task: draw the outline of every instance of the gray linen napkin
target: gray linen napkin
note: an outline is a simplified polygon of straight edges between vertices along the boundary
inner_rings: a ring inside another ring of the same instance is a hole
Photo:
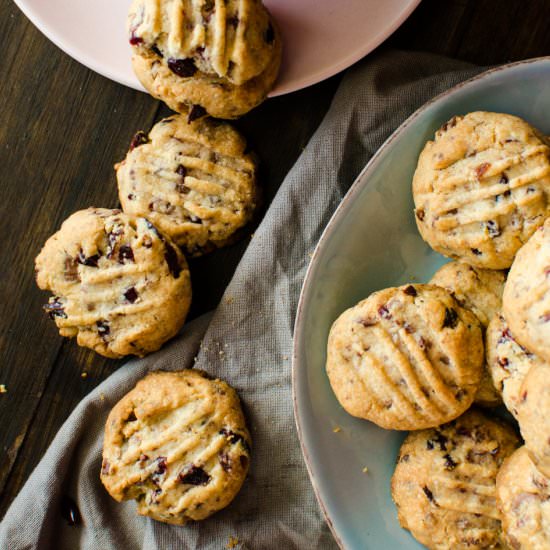
[[[222,549],[234,537],[240,541],[238,548],[257,549],[283,548],[287,549],[332,548],[336,546],[317,506],[302,457],[294,425],[291,392],[291,349],[294,317],[301,287],[310,256],[330,216],[361,169],[386,138],[413,111],[433,96],[480,71],[466,64],[431,55],[388,51],[375,53],[348,71],[324,120],[299,159],[285,179],[254,236],[217,310],[190,323],[176,341],[146,359],[130,361],[89,394],[72,413],[7,513],[0,527],[0,549],[60,548],[105,550],[116,549]],[[176,528],[135,515],[133,502],[119,504],[112,500],[99,482],[103,426],[109,410],[148,370],[185,368],[194,366],[223,378],[236,387],[244,403],[254,443],[251,472],[240,494],[226,510],[199,524]],[[69,527],[59,513],[61,495],[70,494],[77,502],[84,523],[77,527]]]

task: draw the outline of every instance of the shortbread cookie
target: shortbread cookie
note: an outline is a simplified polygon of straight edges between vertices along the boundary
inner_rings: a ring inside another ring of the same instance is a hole
[[[496,494],[495,482],[498,470],[505,458],[512,454],[520,441],[510,426],[472,409],[451,423],[434,429],[410,433],[401,447],[391,485],[392,495],[398,510],[398,518],[402,527],[411,531],[412,535],[429,549],[444,550],[501,549],[501,526],[495,500]]]
[[[464,263],[455,261],[446,264],[440,268],[432,278],[430,283],[443,287],[452,292],[459,304],[473,312],[482,324],[483,328],[487,327],[490,321],[500,310],[502,306],[502,295],[506,277],[503,271],[481,269]],[[475,398],[475,402],[485,406],[495,406],[501,404],[501,398],[494,385],[491,376],[485,367],[482,377],[481,383]]]
[[[140,132],[141,139],[135,139],[125,160],[116,166],[120,201],[124,212],[132,215],[145,217],[191,255],[196,256],[215,248],[223,246],[235,240],[236,232],[250,221],[258,201],[255,163],[253,157],[246,152],[246,142],[239,133],[228,124],[207,118],[188,123],[180,114],[161,121],[154,126],[148,137]]]
[[[490,323],[486,333],[486,357],[488,368],[493,380],[494,385],[501,394],[505,405],[510,412],[517,418],[521,392],[520,389],[525,377],[531,368],[538,365],[545,365],[545,362],[517,342],[502,315],[496,315]]]
[[[536,467],[545,475],[550,477],[550,365],[538,365],[529,371],[521,387],[517,419],[520,427],[521,433],[525,441],[525,445]]]
[[[435,250],[445,255],[481,267],[501,270],[510,266],[517,251],[550,214],[550,149],[539,132],[521,119],[510,115],[484,112],[475,112],[463,116],[455,117],[436,132],[434,141],[429,141],[420,155],[413,182],[413,191],[417,224],[422,237]]]
[[[154,372],[149,374],[116,404],[106,422],[101,479],[108,492],[118,501],[136,499],[138,513],[163,522],[181,525],[190,520],[202,520],[228,505],[239,491],[248,471],[250,455],[250,438],[237,394],[226,382],[209,378],[201,371],[186,370],[179,372]]]
[[[176,0],[133,0],[128,17],[128,30],[133,52],[133,66],[137,76],[147,90],[177,112],[187,113],[191,108],[192,117],[205,113],[220,118],[235,118],[242,115],[263,101],[273,86],[279,70],[282,49],[280,34],[268,12],[259,0],[228,0],[224,1],[202,0],[187,6]]]
[[[525,447],[521,447],[505,461],[497,476],[496,488],[497,496],[497,504],[501,515],[504,537],[510,548],[517,550],[550,550],[550,480],[538,471],[530,459]]]
[[[480,324],[474,314],[460,306],[447,290],[432,285],[408,285],[377,292],[342,314],[334,323],[329,336],[326,368],[333,389],[340,403],[349,414],[370,420],[386,429],[413,430],[436,426],[456,418],[470,406],[479,385],[483,366],[483,345]]]
[[[503,313],[508,322],[513,333],[521,344],[547,361],[550,361],[550,218],[518,252],[508,276],[503,297]]]
[[[41,289],[51,291],[54,295],[44,308],[55,321],[62,336],[76,337],[79,345],[91,348],[105,357],[117,358],[131,354],[142,356],[160,348],[164,342],[173,337],[183,325],[190,305],[191,295],[190,276],[185,259],[168,237],[162,236],[150,222],[143,218],[132,218],[118,210],[90,208],[75,213],[64,222],[59,231],[49,239],[36,259],[36,280]]]

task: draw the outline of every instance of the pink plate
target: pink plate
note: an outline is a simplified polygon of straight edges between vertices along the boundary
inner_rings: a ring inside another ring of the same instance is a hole
[[[375,48],[401,25],[421,0],[264,0],[266,4],[278,22],[283,34],[285,52],[280,78],[271,96],[285,94],[311,85],[329,77],[346,68]],[[125,30],[125,19],[130,0],[15,0],[16,4],[45,35],[65,52],[89,68],[113,80],[141,91],[141,86],[134,75],[130,63],[130,52]]]

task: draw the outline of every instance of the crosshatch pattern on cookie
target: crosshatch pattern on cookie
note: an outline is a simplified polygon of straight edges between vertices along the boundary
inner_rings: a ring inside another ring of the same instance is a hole
[[[475,265],[497,269],[509,267],[517,250],[542,223],[549,213],[550,171],[550,149],[537,132],[520,119],[509,115],[490,113],[471,113],[463,117],[455,117],[436,133],[435,141],[428,143],[420,157],[413,184],[416,218],[421,234],[433,248],[451,257],[462,258]]]
[[[153,48],[163,57],[172,72],[181,77],[191,77],[197,71],[225,78],[234,84],[240,85],[262,73],[273,59],[275,32],[267,11],[258,0],[135,0],[130,10],[128,21],[131,45]]]
[[[129,354],[142,355],[159,348],[163,342],[175,335],[184,322],[190,303],[191,295],[190,278],[185,259],[175,246],[144,218],[131,218],[119,210],[97,209],[90,208],[76,213],[66,220],[59,231],[49,239],[36,260],[37,282],[40,288],[51,291],[54,295],[44,309],[56,323],[62,336],[77,337],[78,343],[109,357],[118,357]]]
[[[471,405],[481,377],[483,357],[481,330],[478,321],[472,313],[460,307],[448,291],[432,285],[408,285],[378,292],[344,313],[334,324],[329,337],[327,371],[332,386],[340,402],[349,413],[372,421],[383,427],[393,429],[418,429],[435,426],[457,417]]]
[[[120,200],[124,211],[133,215],[146,217],[192,255],[199,255],[211,246],[218,247],[227,244],[235,232],[250,221],[257,204],[256,172],[254,158],[246,152],[246,141],[228,124],[206,119],[195,121],[189,124],[183,116],[177,115],[160,121],[152,130],[148,138],[144,135],[138,146],[131,148],[125,160],[116,166]]]
[[[117,500],[135,499],[138,503],[138,512],[169,523],[182,524],[189,520],[203,519],[229,503],[240,489],[248,470],[250,455],[250,439],[236,392],[223,381],[208,379],[201,371],[188,370],[177,373],[159,372],[150,374],[117,404],[107,419],[101,478],[109,493]]]
[[[519,444],[519,440],[512,428],[501,422],[489,418],[475,410],[470,410],[465,415],[450,423],[434,429],[411,433],[401,447],[392,481],[392,496],[397,506],[400,524],[411,531],[419,541],[433,549],[500,548],[501,527],[499,513],[496,506],[496,478],[499,467]]]

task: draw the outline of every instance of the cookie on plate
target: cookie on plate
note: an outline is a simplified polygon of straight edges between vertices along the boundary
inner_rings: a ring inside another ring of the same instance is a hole
[[[207,113],[218,118],[238,118],[263,101],[275,83],[280,65],[282,49],[280,34],[271,16],[259,0],[227,0],[223,2],[208,0],[194,2],[188,6],[175,0],[133,0],[128,17],[128,32],[133,51],[132,61],[135,73],[145,88],[155,97],[162,100],[175,111],[188,114],[191,119]]]
[[[525,441],[525,446],[538,470],[550,478],[550,365],[538,365],[529,371],[521,387],[520,394],[520,402],[517,417],[521,433]]]
[[[176,115],[160,121],[152,129],[148,137],[143,133],[137,134],[124,161],[116,165],[120,202],[125,213],[145,217],[176,243],[185,249],[189,255],[195,256],[230,243],[238,237],[238,231],[251,220],[258,201],[258,191],[256,183],[256,167],[252,155],[246,153],[246,140],[228,124],[208,118],[188,123],[182,115]]]
[[[547,364],[545,362],[517,342],[504,318],[500,314],[495,316],[489,325],[486,334],[486,355],[487,365],[493,381],[494,385],[500,393],[505,405],[512,415],[517,418],[521,392],[521,386],[527,374],[534,366]]]
[[[151,372],[115,405],[106,421],[101,480],[110,495],[118,501],[136,499],[138,513],[163,522],[181,525],[190,520],[202,520],[228,505],[239,491],[248,471],[250,456],[250,438],[237,394],[226,382],[208,377],[202,371],[186,370],[178,372]]]
[[[530,459],[526,447],[521,447],[505,461],[497,476],[496,488],[497,496],[497,502],[501,517],[505,539],[510,548],[518,550],[545,550],[550,548],[550,479],[538,471]]]
[[[118,210],[91,208],[72,214],[62,225],[59,231],[49,238],[36,259],[36,279],[39,287],[54,294],[44,308],[57,325],[62,336],[76,337],[79,345],[91,348],[105,357],[117,358],[131,354],[142,356],[158,349],[178,332],[184,323],[191,301],[190,275],[185,258],[169,238],[162,236],[150,222],[143,218],[130,217]]]
[[[508,322],[513,333],[521,344],[547,361],[550,361],[550,293],[550,218],[544,224],[519,251],[510,270],[503,295],[503,313]]]
[[[483,328],[487,327],[490,321],[500,310],[502,306],[502,296],[506,276],[503,271],[482,269],[462,262],[454,261],[444,265],[435,273],[430,282],[451,291],[461,306],[466,308],[473,312],[481,323]],[[495,406],[501,404],[501,398],[493,383],[491,376],[485,367],[480,386],[475,398],[475,402],[485,406]]]
[[[330,382],[339,402],[348,413],[369,420],[386,429],[413,430],[436,426],[454,419],[468,409],[478,388],[483,368],[484,351],[480,324],[474,314],[460,306],[448,291],[437,286],[418,284],[386,289],[375,293],[343,313],[333,324],[328,341],[326,369]]]
[[[504,459],[511,455],[519,444],[519,440],[513,429],[503,422],[488,417],[472,409],[455,421],[437,428],[411,433],[405,440],[400,450],[391,484],[392,497],[398,509],[398,518],[402,527],[411,531],[412,535],[429,549],[440,550],[463,550],[501,548],[501,526],[495,500],[496,494],[495,482],[498,470]]]
[[[505,114],[482,112],[475,112],[455,117],[436,132],[434,141],[428,141],[420,156],[413,181],[413,191],[417,226],[424,240],[435,250],[447,256],[484,268],[503,269],[510,266],[517,251],[550,214],[550,149],[541,134],[520,118]]]

